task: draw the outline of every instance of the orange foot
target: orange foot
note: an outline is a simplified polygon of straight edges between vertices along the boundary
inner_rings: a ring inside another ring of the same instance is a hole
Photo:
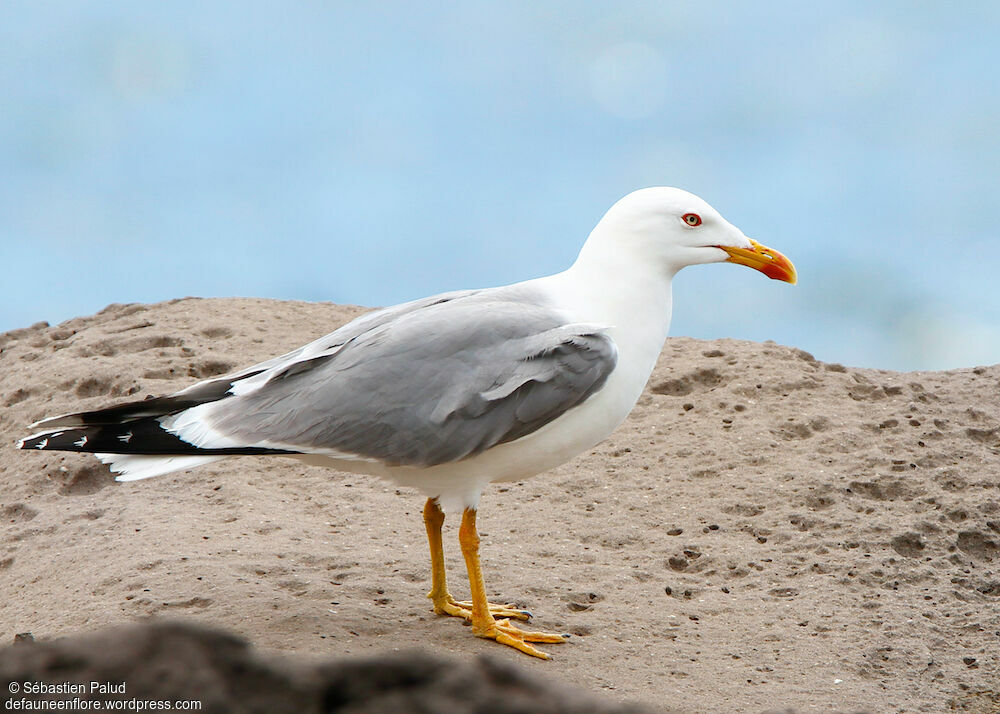
[[[514,625],[507,619],[501,619],[485,626],[481,631],[473,625],[473,633],[479,637],[494,640],[501,644],[510,646],[524,653],[546,660],[552,658],[549,654],[535,648],[531,643],[564,643],[570,635],[521,630]]]

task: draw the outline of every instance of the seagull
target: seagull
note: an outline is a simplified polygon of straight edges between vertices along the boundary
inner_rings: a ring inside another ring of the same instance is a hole
[[[190,469],[240,454],[292,458],[345,471],[377,475],[422,492],[427,498],[423,513],[430,550],[433,610],[471,622],[472,633],[546,660],[550,656],[534,645],[563,642],[567,635],[521,629],[510,620],[529,620],[532,614],[511,604],[491,604],[486,597],[476,522],[481,493],[493,481],[519,481],[552,468],[597,445],[622,423],[638,400],[665,342],[671,318],[673,276],[685,266],[725,261],[754,268],[770,278],[795,284],[797,271],[787,257],[751,239],[698,196],[677,188],[653,187],[631,192],[611,207],[590,234],[574,263],[563,272],[506,286],[450,292],[370,312],[292,352],[227,375],[198,382],[174,394],[41,420],[32,425],[36,433],[18,442],[21,449],[91,452],[117,474],[118,481],[130,481]],[[441,538],[445,513],[461,511],[459,542],[468,573],[471,599],[459,602],[449,593]]]

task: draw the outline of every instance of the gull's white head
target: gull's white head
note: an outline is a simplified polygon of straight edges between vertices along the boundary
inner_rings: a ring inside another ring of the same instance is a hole
[[[678,188],[653,187],[637,190],[622,198],[610,208],[595,228],[581,252],[581,259],[594,259],[601,261],[637,260],[647,265],[659,267],[669,276],[689,265],[728,261],[753,267],[771,278],[796,283],[796,272],[791,262],[781,254],[749,238],[700,197]]]

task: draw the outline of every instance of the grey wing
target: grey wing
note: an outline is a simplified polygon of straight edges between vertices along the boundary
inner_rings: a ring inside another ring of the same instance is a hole
[[[241,442],[277,444],[306,452],[333,451],[394,465],[430,466],[460,460],[533,432],[578,405],[599,390],[615,367],[618,351],[613,341],[599,326],[566,325],[556,313],[532,301],[493,298],[488,294],[470,294],[462,298],[429,304],[369,327],[330,352],[276,373],[252,391],[218,402],[207,417],[215,430]]]

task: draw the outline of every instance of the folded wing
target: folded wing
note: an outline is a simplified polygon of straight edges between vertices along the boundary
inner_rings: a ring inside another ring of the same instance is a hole
[[[371,313],[300,349],[233,374],[200,382],[176,394],[38,421],[39,432],[21,443],[22,448],[100,452],[105,462],[148,466],[152,456],[175,456],[166,470],[146,469],[143,475],[153,475],[233,454],[317,454],[376,461],[389,465],[431,466],[461,460],[533,432],[581,403],[600,389],[616,365],[618,349],[600,326],[570,324],[535,295],[523,295],[516,287],[446,294]]]

